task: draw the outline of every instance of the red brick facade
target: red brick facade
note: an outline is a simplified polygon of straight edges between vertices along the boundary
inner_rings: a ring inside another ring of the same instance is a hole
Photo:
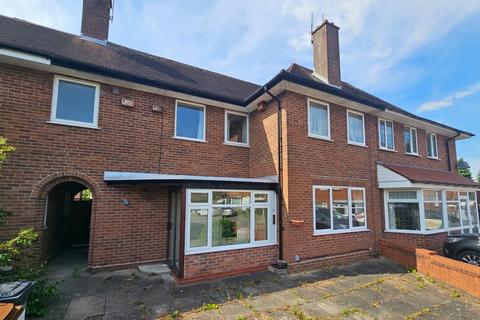
[[[250,148],[224,145],[224,109],[206,105],[206,143],[174,139],[175,98],[101,83],[99,129],[89,129],[49,123],[54,74],[0,64],[0,132],[16,148],[0,170],[0,204],[15,213],[2,230],[0,238],[10,237],[21,228],[33,227],[42,234],[38,254],[50,258],[55,251],[52,225],[45,229],[43,225],[47,195],[53,187],[64,181],[79,182],[93,191],[93,202],[88,265],[92,268],[116,267],[167,260],[168,242],[168,188],[152,184],[128,185],[108,185],[103,180],[103,171],[128,171],[230,177],[256,177],[277,175],[277,119],[276,106],[271,100],[263,110],[255,110],[250,115]],[[347,143],[346,107],[330,103],[331,141],[309,138],[307,130],[307,96],[287,91],[280,96],[283,108],[283,151],[284,207],[283,256],[294,270],[334,265],[378,255],[380,238],[412,240],[416,244],[430,248],[436,247],[445,235],[419,236],[384,233],[383,191],[377,187],[376,160],[443,169],[448,169],[445,138],[438,135],[439,160],[426,159],[425,130],[418,129],[419,157],[404,155],[402,123],[395,123],[395,144],[397,152],[381,151],[378,147],[378,118],[365,113],[366,147],[354,146]],[[320,235],[313,235],[312,185],[351,186],[366,188],[367,231]],[[184,278],[189,279],[203,279],[263,269],[278,259],[278,245],[264,247],[185,256]],[[125,97],[135,102],[133,107],[120,106],[120,100]],[[450,142],[451,160],[456,159],[454,142]],[[154,104],[162,106],[162,113],[151,111]],[[290,220],[304,220],[295,226]],[[128,198],[128,206],[122,202]]]

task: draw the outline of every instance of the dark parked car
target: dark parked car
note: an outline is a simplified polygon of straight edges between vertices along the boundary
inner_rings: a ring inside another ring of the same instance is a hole
[[[451,258],[474,265],[480,266],[480,234],[462,234],[460,235],[448,236],[444,243],[444,256]]]

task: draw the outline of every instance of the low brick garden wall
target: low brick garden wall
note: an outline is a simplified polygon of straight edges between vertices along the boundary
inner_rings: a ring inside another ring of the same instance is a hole
[[[457,288],[465,291],[476,297],[480,297],[480,267],[471,265],[441,256],[437,252],[425,249],[419,249],[414,246],[402,243],[385,240],[381,240],[380,245],[381,255],[397,262],[407,268],[414,268],[419,272],[427,275],[437,280],[448,284]]]

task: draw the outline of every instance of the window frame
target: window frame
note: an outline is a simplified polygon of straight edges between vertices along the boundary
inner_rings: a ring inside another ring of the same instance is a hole
[[[192,255],[196,254],[226,251],[260,247],[273,245],[277,245],[277,227],[276,206],[276,195],[274,191],[266,190],[216,189],[203,189],[194,188],[187,189],[185,207],[185,246],[184,244],[185,255]],[[250,242],[238,244],[221,246],[212,246],[213,214],[213,209],[220,207],[250,207]],[[200,247],[190,247],[190,213],[191,209],[208,209],[207,220],[207,245]],[[213,192],[250,192],[250,204],[213,204]],[[268,224],[267,240],[263,240],[255,241],[255,208],[268,208],[268,213],[267,226]],[[191,193],[208,193],[208,203],[191,203]],[[255,195],[268,193],[268,202],[255,203]]]
[[[248,113],[243,113],[225,109],[224,122],[224,144],[230,145],[247,147],[250,146],[249,141],[250,143],[249,135],[250,137],[249,131],[250,127],[249,122],[250,118]],[[240,115],[246,118],[246,131],[247,133],[246,142],[233,142],[228,140],[229,130],[228,114]]]
[[[309,98],[307,98],[307,117],[308,137],[310,137],[318,139],[327,140],[331,141],[331,131],[330,110],[330,104],[325,102]],[[314,103],[323,106],[327,108],[327,136],[325,136],[314,133],[311,132],[310,115],[311,103]]]
[[[389,151],[396,151],[395,146],[395,130],[394,123],[392,120],[388,120],[383,118],[378,118],[378,130],[379,136],[378,134],[379,142],[379,149]],[[392,148],[388,148],[386,125],[387,122],[390,122],[392,125]],[[381,139],[382,133],[380,127],[382,121],[385,122],[385,131],[384,133],[386,145],[384,148],[381,144]]]
[[[404,142],[405,154],[409,155],[418,156],[419,156],[418,136],[418,132],[417,128],[408,126],[404,126],[403,136]],[[405,144],[405,129],[407,129],[409,130],[410,138],[410,149],[413,151],[413,141],[412,136],[413,138],[412,131],[416,132],[415,133],[416,149],[416,152],[411,152],[407,152]]]
[[[98,129],[99,107],[100,101],[100,84],[98,83],[58,75],[54,75],[51,106],[50,120],[48,122],[52,123],[79,127],[90,128]],[[59,85],[59,81],[62,81],[79,84],[95,88],[94,106],[93,113],[93,123],[87,122],[79,121],[56,118],[58,97]]]
[[[175,102],[175,109],[174,130],[174,138],[183,140],[199,142],[207,142],[206,139],[206,106],[204,105],[191,102],[177,99]],[[177,133],[178,118],[177,120],[178,112],[178,108],[179,104],[188,107],[198,108],[202,108],[203,110],[203,134],[202,132],[203,137],[202,139],[179,136]]]
[[[312,200],[313,222],[313,236],[324,235],[342,233],[347,233],[369,231],[368,226],[367,208],[366,195],[366,188],[362,187],[336,186],[314,185],[312,187]],[[348,189],[347,194],[348,202],[349,229],[333,229],[333,222],[329,229],[316,230],[316,222],[315,191],[318,189],[328,189],[329,193],[330,217],[332,223],[333,221],[333,192],[334,188],[344,189]],[[353,227],[352,219],[352,198],[351,194],[352,190],[359,190],[363,191],[363,197],[365,220],[365,225],[361,226]]]
[[[348,144],[366,147],[366,132],[365,117],[364,113],[352,110],[351,109],[347,109],[346,115],[347,119],[347,140]],[[362,118],[363,132],[363,143],[352,141],[350,141],[350,131],[349,118],[349,114],[353,114],[360,115]]]
[[[394,233],[425,234],[424,235],[456,231],[461,231],[463,234],[463,230],[468,228],[472,233],[472,229],[476,226],[472,222],[472,215],[470,209],[470,203],[473,202],[477,207],[478,212],[478,205],[477,190],[473,189],[455,188],[444,187],[438,188],[427,187],[425,188],[391,189],[384,189],[384,204],[385,232]],[[388,207],[389,200],[388,193],[394,191],[415,191],[417,196],[416,201],[409,199],[405,200],[401,199],[394,199],[390,202],[398,202],[417,203],[419,204],[420,230],[391,229],[389,224]],[[441,229],[426,230],[425,219],[424,199],[423,192],[425,191],[442,191],[442,201],[443,223],[444,227]],[[449,224],[448,217],[447,202],[457,202],[460,211],[460,195],[461,191],[467,193],[466,206],[467,214],[469,221],[469,225],[464,225],[460,213],[460,226],[456,227],[450,227]],[[459,200],[453,201],[447,201],[446,194],[448,192],[456,192]],[[470,200],[469,193],[472,193],[476,196],[474,201]],[[477,226],[480,228],[480,212],[477,213],[479,221]]]
[[[439,159],[438,144],[438,137],[436,133],[426,131],[427,154],[427,158],[431,159],[435,159],[437,160]],[[431,151],[429,147],[428,146],[429,139],[432,149]],[[436,155],[433,155],[433,149],[435,149],[436,153]],[[433,138],[435,138],[435,144],[433,144]],[[432,152],[432,156],[428,155],[431,153],[429,152]]]

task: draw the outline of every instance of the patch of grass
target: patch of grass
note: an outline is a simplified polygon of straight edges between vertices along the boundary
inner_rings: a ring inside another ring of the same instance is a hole
[[[214,310],[218,309],[219,307],[217,304],[213,303],[209,303],[207,304],[203,304],[202,309],[203,311],[207,311]]]
[[[381,277],[376,279],[375,280],[365,284],[361,285],[358,289],[362,289],[367,288],[381,284],[383,284],[385,282],[385,278]]]
[[[408,268],[407,271],[409,273],[416,273],[417,272],[415,268]]]
[[[362,311],[358,308],[352,307],[351,308],[347,308],[342,310],[340,313],[343,316],[347,317],[361,312]]]
[[[295,307],[290,308],[290,312],[297,317],[298,320],[313,320],[313,318],[306,315],[302,310],[295,306]]]
[[[427,307],[415,313],[411,314],[406,317],[406,320],[414,320],[418,318],[431,312],[431,309]]]
[[[243,299],[244,297],[242,292],[238,291],[237,293],[236,291],[236,298],[239,299]]]
[[[460,293],[457,291],[452,289],[450,292],[450,297],[453,299],[461,297]]]
[[[175,320],[180,319],[180,312],[177,310],[174,311],[169,314],[169,319],[171,320]]]
[[[245,316],[241,316],[236,319],[238,320],[245,320],[249,319]]]

